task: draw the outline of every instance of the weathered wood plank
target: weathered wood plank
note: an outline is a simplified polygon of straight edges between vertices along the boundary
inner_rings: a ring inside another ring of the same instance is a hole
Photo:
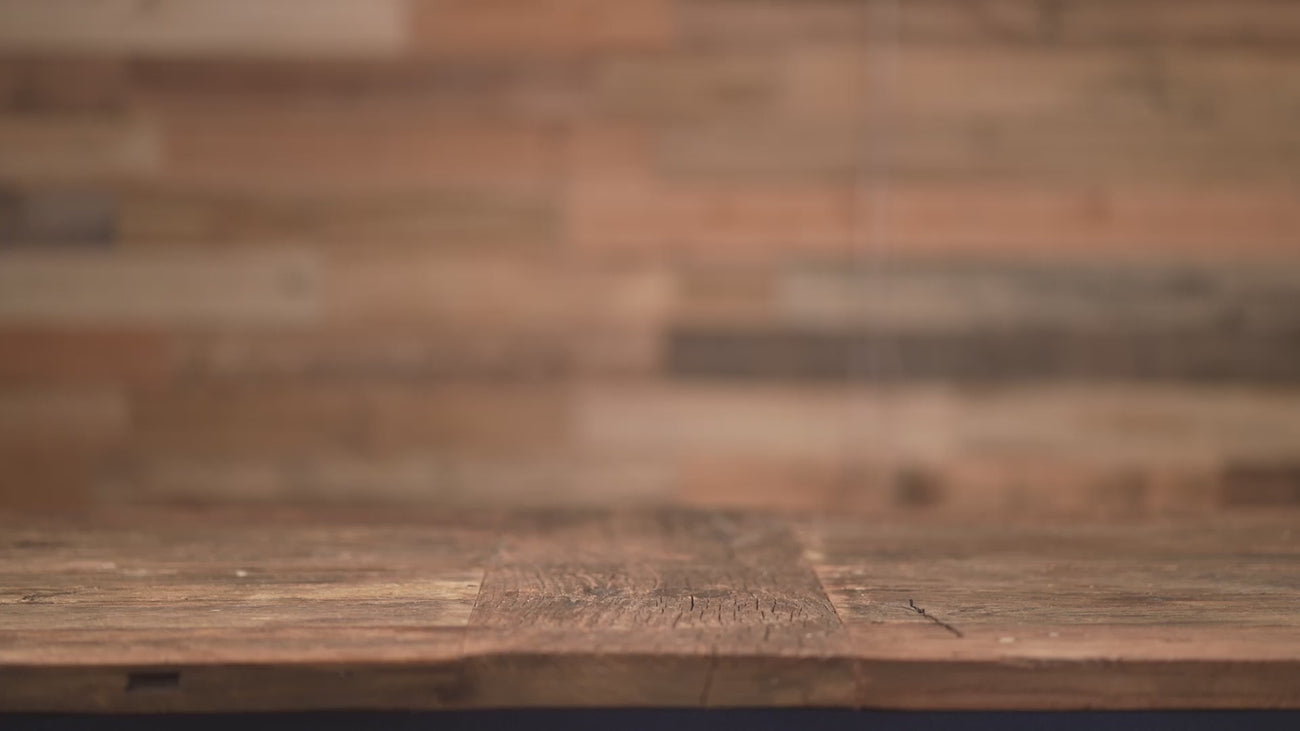
[[[127,65],[120,60],[72,57],[58,58],[45,56],[17,57],[7,55],[0,58],[0,112],[9,115],[68,113],[110,115],[126,111],[129,103],[129,89]]]
[[[271,508],[257,514],[231,510],[112,512],[90,520],[5,518],[0,557],[0,708],[7,710],[189,711],[464,708],[536,706],[824,706],[945,709],[1214,708],[1300,707],[1294,680],[1300,669],[1296,568],[1300,558],[1300,514],[1289,512],[1155,523],[867,523],[845,519],[680,511],[453,513],[303,511]]]
[[[674,280],[666,266],[639,263],[592,265],[562,257],[490,255],[471,253],[407,252],[398,249],[343,252],[329,258],[324,290],[328,322],[344,327],[429,325],[456,328],[558,333],[584,328],[593,332],[644,332],[662,325],[672,301]]]
[[[28,328],[0,328],[0,380],[10,384],[59,383],[156,383],[166,378],[170,371],[168,350],[164,338],[156,333],[128,330],[77,330]]]
[[[416,102],[445,116],[525,120],[568,120],[588,110],[586,95],[588,82],[586,67],[578,60],[513,59],[494,55],[484,59],[456,62],[451,60],[404,56],[390,59],[238,59],[227,57],[199,59],[138,59],[128,65],[131,88],[140,95],[157,100],[221,103],[230,105],[299,103],[304,102],[371,103],[381,100]]]
[[[1046,3],[1035,0],[909,0],[900,4],[900,32],[907,38],[942,43],[972,42],[1053,46],[1175,43],[1196,46],[1258,46],[1293,43],[1300,35],[1300,15],[1294,5],[1266,0],[1238,0],[1229,4],[1216,0],[1068,0]]]
[[[449,116],[418,100],[395,97],[356,101],[345,95],[264,105],[252,98],[234,103],[220,97],[159,95],[146,98],[140,105],[157,118],[164,152],[159,175],[164,183],[237,194],[403,194],[440,187],[466,189],[541,192],[554,183],[559,170],[559,134],[542,122],[498,121]]]
[[[0,159],[0,177],[9,182],[32,183],[43,185],[81,184],[130,180],[157,171],[162,152],[154,124],[142,116],[129,114],[83,115],[63,114],[0,115],[0,144],[6,152]]]
[[[661,505],[668,501],[673,489],[673,472],[664,464],[650,460],[583,458],[561,452],[537,454],[467,454],[455,449],[432,449],[424,444],[388,453],[323,455],[310,458],[250,455],[145,454],[119,461],[100,489],[100,497],[117,504],[201,503],[217,494],[229,502],[265,505],[294,500],[323,504],[409,505],[533,507],[593,506],[615,501],[628,505]]]
[[[964,456],[995,460],[1140,466],[1217,466],[1227,458],[1258,460],[1283,459],[1295,453],[1300,426],[1295,417],[1298,393],[1288,388],[1190,387],[1125,384],[1023,385],[992,388],[967,388],[938,384],[877,387],[832,385],[745,385],[697,381],[673,384],[655,383],[589,384],[576,389],[575,439],[582,448],[605,454],[707,455],[715,458],[752,456],[839,460],[848,456],[875,457],[933,465]]]
[[[189,252],[154,256],[70,251],[48,253],[29,250],[0,253],[0,322],[13,326],[48,326],[115,327],[177,325],[234,325],[271,328],[315,322],[319,306],[317,261],[308,251],[282,250],[249,253]]]
[[[354,248],[359,241],[380,242],[390,248],[427,249],[431,245],[451,251],[494,249],[516,252],[547,250],[555,239],[556,206],[549,194],[517,194],[509,191],[415,190],[408,193],[371,195],[364,192],[348,195],[222,195],[135,186],[118,194],[117,231],[122,248],[227,246],[253,248],[293,244],[325,249]]]
[[[423,52],[439,56],[462,57],[517,57],[578,56],[601,52],[629,50],[652,50],[666,47],[673,38],[673,0],[628,0],[616,8],[600,0],[506,0],[502,2],[484,3],[473,0],[414,0],[412,4],[411,33],[414,47]]]
[[[335,388],[323,383],[287,385],[267,381],[248,383],[216,383],[200,386],[166,386],[140,390],[132,398],[133,436],[137,447],[157,454],[318,456],[341,453],[389,453],[432,449],[457,450],[467,454],[537,454],[563,443],[568,431],[568,394],[564,388],[533,384],[440,383],[429,385],[360,383],[351,387]]]
[[[405,3],[397,0],[237,0],[216,5],[196,0],[167,0],[142,6],[132,0],[55,0],[34,5],[20,0],[0,2],[0,50],[30,53],[143,53],[202,56],[216,54],[264,56],[338,55],[361,56],[386,55],[398,52],[404,41]]]
[[[959,383],[1003,383],[1040,379],[1166,381],[1202,383],[1300,384],[1300,338],[1290,334],[1229,332],[1216,323],[1201,327],[1163,330],[1135,326],[1117,332],[1055,329],[1003,328],[942,333],[921,333],[879,329],[859,330],[765,329],[753,330],[682,328],[672,331],[666,350],[666,368],[674,376],[772,380],[851,380],[860,382],[943,381]]]
[[[7,190],[0,188],[0,245],[60,244],[99,247],[109,244],[116,237],[118,205],[115,195],[107,191],[91,189]]]

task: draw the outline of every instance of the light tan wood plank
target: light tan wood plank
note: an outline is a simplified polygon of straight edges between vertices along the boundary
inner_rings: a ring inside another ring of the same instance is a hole
[[[591,265],[561,257],[409,253],[400,251],[341,254],[330,258],[326,285],[327,319],[341,326],[422,324],[467,329],[500,330],[519,333],[564,333],[580,329],[592,333],[644,332],[663,323],[673,302],[675,283],[670,271],[659,265],[642,263]]]
[[[116,255],[94,252],[10,252],[0,255],[0,322],[10,326],[65,326],[100,327],[187,325],[195,326],[236,325],[263,329],[312,323],[318,313],[318,269],[314,257],[304,252],[290,250],[247,254],[201,253]]]
[[[536,455],[518,454],[464,454],[454,449],[426,448],[395,454],[324,454],[311,457],[207,456],[147,455],[125,460],[99,490],[101,500],[115,504],[160,504],[204,501],[217,494],[226,502],[264,504],[294,500],[326,505],[422,505],[478,507],[513,507],[600,506],[614,500],[627,505],[663,505],[672,499],[675,475],[670,467],[654,460],[592,459],[559,452]]]
[[[161,156],[156,128],[144,117],[123,115],[36,115],[0,115],[0,145],[6,152],[0,159],[0,177],[7,180],[39,184],[60,184],[132,180],[155,172],[159,167]]]
[[[221,54],[244,56],[356,55],[388,55],[400,50],[404,36],[405,4],[399,0],[236,0],[216,4],[197,0],[164,0],[142,6],[132,0],[54,0],[35,4],[14,0],[0,2],[0,48],[10,52],[73,53],[138,53],[198,56]]]
[[[868,450],[877,456],[933,463],[964,456],[992,459],[1026,459],[1088,464],[1171,466],[1217,466],[1223,458],[1280,459],[1295,453],[1299,423],[1295,390],[1282,388],[1146,386],[1129,384],[1065,385],[1041,384],[967,389],[941,385],[882,387],[842,386],[736,385],[704,381],[678,384],[594,383],[578,390],[576,440],[587,448],[615,453],[745,455],[831,459]]]

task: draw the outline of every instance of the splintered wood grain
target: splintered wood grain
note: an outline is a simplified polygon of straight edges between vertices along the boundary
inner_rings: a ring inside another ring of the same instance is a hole
[[[494,539],[491,516],[460,515],[453,521],[388,519],[383,527],[350,527],[319,514],[311,524],[289,514],[249,516],[217,525],[185,514],[170,514],[148,524],[107,522],[58,535],[38,525],[8,530],[1,553],[4,613],[0,625],[0,696],[7,707],[48,704],[60,666],[81,665],[68,679],[82,698],[82,709],[184,710],[190,708],[309,708],[323,696],[331,707],[394,706],[412,697],[441,698],[456,686],[441,667],[455,659]],[[355,683],[353,674],[385,655],[388,668],[385,681]],[[420,669],[393,693],[378,690],[411,672],[412,661]]]
[[[399,0],[238,0],[217,5],[195,0],[168,0],[142,5],[132,0],[58,0],[33,5],[17,0],[0,3],[0,47],[10,52],[126,54],[176,54],[201,56],[219,54],[263,56],[338,55],[384,55],[396,52],[403,43],[405,4]]]
[[[1248,708],[1300,706],[1294,680],[1300,669],[1296,566],[1300,558],[1300,517],[1294,511],[1202,521],[1091,524],[881,523],[722,512],[555,510],[503,514],[270,509],[255,514],[238,509],[119,512],[72,520],[6,518],[0,558],[0,707],[7,710],[190,711],[463,708],[539,706],[827,706],[931,709]]]
[[[762,677],[764,705],[841,705],[852,697],[853,684],[844,663],[831,658],[841,624],[783,522],[766,517],[678,512],[626,513],[551,511],[510,521],[476,604],[465,650],[486,655],[481,686],[488,703],[554,706],[636,703],[638,697],[657,697],[669,705],[727,705],[755,703],[753,682]],[[557,675],[541,674],[534,647],[551,646],[561,657]],[[767,674],[774,658],[785,658],[808,672],[793,675]],[[645,675],[611,657],[627,653],[648,659]],[[826,662],[803,664],[799,659],[815,657]]]
[[[1266,706],[1295,704],[1300,638],[1294,610],[1300,527],[1293,512],[1268,520],[1252,519],[1096,525],[980,526],[878,526],[869,531],[837,520],[813,521],[806,528],[808,559],[813,563],[850,634],[861,665],[868,703],[885,702],[910,707],[968,707],[984,703],[1043,708],[1074,706],[1051,691],[1068,678],[1094,687],[1090,707]],[[924,657],[953,663],[952,675],[925,672]]]

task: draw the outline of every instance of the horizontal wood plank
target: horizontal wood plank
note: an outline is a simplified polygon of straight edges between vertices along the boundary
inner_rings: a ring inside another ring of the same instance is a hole
[[[215,4],[192,0],[163,0],[143,6],[132,0],[55,0],[34,5],[17,0],[0,2],[0,49],[10,52],[127,54],[143,53],[197,56],[221,54],[261,56],[330,55],[382,55],[396,53],[404,42],[405,3],[397,0],[237,0]]]
[[[319,305],[319,274],[316,260],[308,252],[285,250],[239,254],[194,252],[149,256],[116,255],[109,252],[44,252],[32,250],[0,253],[0,323],[13,326],[75,326],[93,328],[181,325],[200,326],[241,325],[270,328],[307,324],[316,319]]]
[[[892,523],[695,511],[552,511],[507,513],[315,512],[273,508],[267,511],[117,511],[94,519],[6,522],[0,549],[0,709],[32,711],[189,711],[472,708],[539,706],[657,707],[822,706],[927,709],[1019,709],[1297,708],[1300,698],[1292,681],[1300,667],[1295,580],[1300,524],[1294,512],[1199,521],[1046,524]]]
[[[424,450],[456,450],[468,454],[536,454],[562,444],[568,429],[568,401],[565,389],[547,385],[508,385],[436,383],[426,385],[366,384],[337,388],[327,384],[256,382],[151,388],[137,392],[132,403],[135,446],[161,454],[198,455],[271,455],[304,457],[337,454],[386,454]]]
[[[413,46],[422,52],[438,56],[463,57],[520,57],[579,56],[599,52],[630,50],[652,50],[666,47],[673,38],[673,0],[626,0],[616,8],[601,0],[509,0],[487,3],[470,0],[412,0],[412,25]]]

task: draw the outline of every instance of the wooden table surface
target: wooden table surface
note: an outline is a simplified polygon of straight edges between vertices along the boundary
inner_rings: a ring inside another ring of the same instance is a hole
[[[708,512],[351,513],[331,510],[186,510],[119,512],[77,518],[0,520],[0,711],[188,711],[465,708],[539,706],[814,706],[922,709],[1127,709],[1300,707],[1300,514],[1286,513],[1124,524],[895,522]]]

